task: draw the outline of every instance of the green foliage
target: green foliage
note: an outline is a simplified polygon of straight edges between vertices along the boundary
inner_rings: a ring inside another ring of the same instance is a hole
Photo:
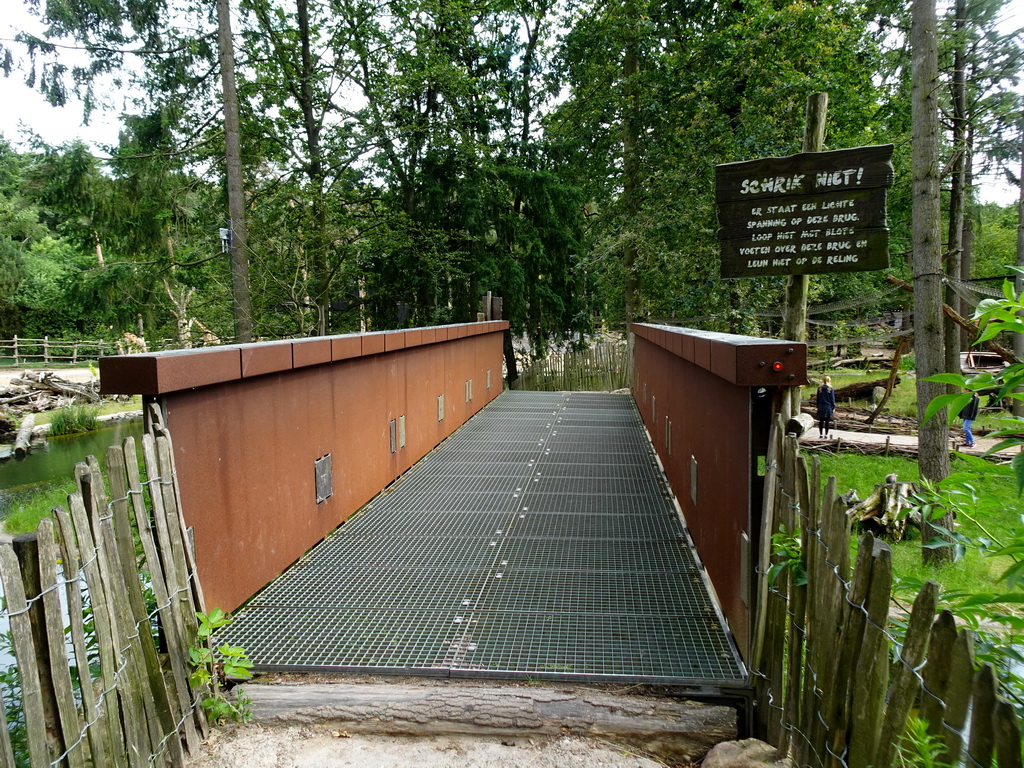
[[[67,495],[74,491],[74,482],[68,482],[61,487],[28,496],[26,500],[18,504],[2,521],[4,533],[12,535],[37,531],[39,521],[44,518],[50,517],[54,507],[67,504]]]
[[[994,374],[985,372],[969,376],[958,374],[940,374],[928,380],[953,385],[962,391],[955,394],[940,395],[929,402],[924,418],[931,418],[946,405],[951,422],[975,393],[992,394],[998,400],[1024,401],[1024,392],[1016,391],[1024,385],[1024,363],[1015,363]],[[1024,295],[1015,295],[1012,282],[1006,281],[1003,286],[1004,296],[1000,299],[986,299],[979,303],[975,315],[981,331],[974,344],[979,345],[1003,333],[1024,333],[1024,320],[1020,314],[1024,309]],[[1005,418],[1003,427],[990,436],[1001,439],[989,452],[1024,446],[1024,419],[1013,416]],[[1010,461],[1017,484],[1018,495],[1024,493],[1024,452],[1017,452]],[[1022,268],[1014,267],[1015,271],[1024,272]]]
[[[193,690],[207,692],[202,704],[211,720],[220,723],[230,720],[236,722],[247,722],[251,719],[250,700],[240,692],[236,694],[234,701],[229,700],[220,692],[219,679],[250,679],[252,663],[247,657],[244,649],[236,646],[222,645],[217,648],[216,656],[210,644],[212,636],[216,630],[229,624],[232,620],[217,607],[208,614],[197,612],[198,623],[195,643],[189,647],[189,660],[193,670],[188,679]]]
[[[908,720],[902,739],[898,745],[898,765],[904,768],[951,768],[950,763],[942,759],[946,751],[941,738],[929,731],[928,722],[918,717],[912,715]]]
[[[768,573],[769,580],[774,583],[780,574],[787,569],[791,569],[791,578],[794,586],[807,585],[807,575],[806,568],[803,563],[802,544],[798,530],[788,531],[784,525],[780,525],[779,531],[772,535],[772,549],[775,560]]]
[[[53,414],[50,421],[50,435],[55,436],[67,435],[88,432],[96,429],[98,408],[94,406],[72,406],[60,409]]]
[[[0,669],[0,686],[3,696],[6,724],[16,766],[30,766],[25,715],[22,699],[21,679],[17,665],[13,664],[8,667]],[[10,630],[0,633],[0,652],[7,658],[14,659],[13,640]],[[7,613],[6,598],[0,598],[3,602],[3,612]]]

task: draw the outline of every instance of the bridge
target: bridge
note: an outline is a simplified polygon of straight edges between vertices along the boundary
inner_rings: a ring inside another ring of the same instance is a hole
[[[640,324],[635,326],[635,380],[630,394],[501,392],[503,321],[109,358],[100,361],[104,393],[140,393],[160,405],[174,438],[178,482],[208,606],[238,611],[223,640],[244,646],[258,669],[395,673],[454,677],[537,678],[670,684],[708,695],[731,695],[746,685],[763,478],[769,426],[790,387],[806,382],[806,349],[800,344]]]

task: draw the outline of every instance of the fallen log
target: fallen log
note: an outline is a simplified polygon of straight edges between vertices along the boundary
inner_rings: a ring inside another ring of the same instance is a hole
[[[815,426],[815,418],[809,413],[800,413],[789,420],[786,425],[786,434],[795,434],[798,438]]]
[[[88,402],[99,402],[100,396],[96,388],[90,384],[80,384],[69,381],[48,372],[37,373],[26,372],[16,379],[12,380],[12,384],[26,386],[32,389],[49,391],[74,398],[84,399]]]
[[[24,417],[17,433],[14,452],[16,457],[22,457],[27,455],[30,451],[30,446],[32,433],[35,422],[35,414],[29,414]]]
[[[887,387],[889,380],[888,378],[874,380],[857,382],[835,389],[836,403],[850,399],[870,399],[875,387]],[[900,379],[897,375],[893,383],[894,385],[900,383]]]
[[[419,736],[462,734],[517,736],[524,733],[557,735],[563,733],[609,739],[616,743],[639,747],[675,764],[699,759],[715,744],[735,737],[738,722],[735,708],[660,697],[629,696],[590,689],[575,689],[565,686],[476,686],[337,683],[301,685],[273,684],[245,684],[255,721],[263,725],[334,724],[346,731]]]

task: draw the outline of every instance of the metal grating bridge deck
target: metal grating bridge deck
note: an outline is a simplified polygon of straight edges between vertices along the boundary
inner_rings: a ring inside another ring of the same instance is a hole
[[[592,393],[505,392],[396,482],[244,606],[216,640],[244,647],[258,670],[390,673],[459,677],[515,677],[733,687],[743,683],[743,668],[705,585],[630,396]]]

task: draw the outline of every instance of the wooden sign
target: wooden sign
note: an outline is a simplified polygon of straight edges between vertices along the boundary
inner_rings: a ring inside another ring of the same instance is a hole
[[[876,146],[716,165],[716,193],[720,226],[721,276],[726,278],[876,270],[888,267],[888,230],[886,226],[886,190],[892,184],[893,173],[890,161],[893,145]]]

